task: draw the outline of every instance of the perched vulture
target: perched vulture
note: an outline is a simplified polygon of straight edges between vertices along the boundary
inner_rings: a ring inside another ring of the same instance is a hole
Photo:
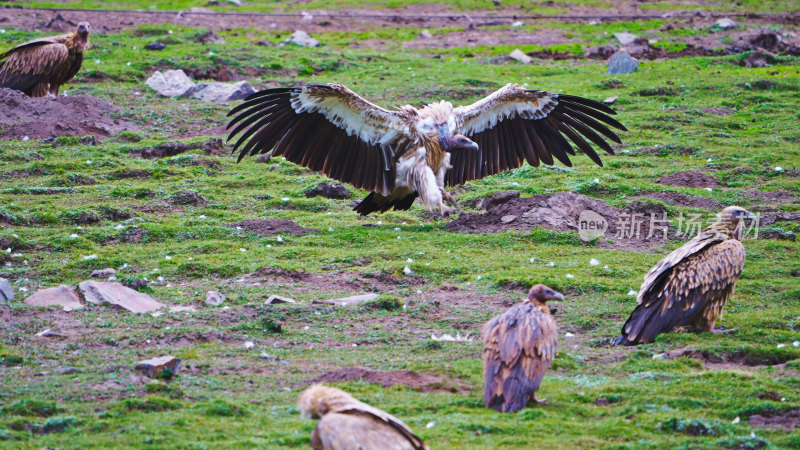
[[[87,22],[81,22],[73,33],[39,39],[24,43],[0,55],[0,87],[18,90],[32,97],[40,97],[48,95],[57,96],[60,86],[73,78],[80,68],[84,57],[84,51],[89,47],[88,38],[90,27]]]
[[[254,93],[243,103],[230,111],[229,140],[239,135],[233,151],[240,150],[239,157],[269,152],[338,180],[372,192],[354,209],[362,214],[409,209],[418,194],[427,210],[448,214],[455,210],[444,206],[444,200],[456,207],[453,197],[445,190],[445,183],[452,186],[519,167],[526,161],[533,166],[554,164],[554,158],[571,167],[569,155],[576,155],[567,137],[597,164],[602,165],[600,158],[588,141],[613,154],[613,150],[603,137],[620,143],[619,137],[601,122],[621,130],[627,129],[608,115],[616,113],[604,104],[580,97],[527,89],[515,84],[509,84],[485,98],[467,106],[455,107],[445,101],[429,104],[420,109],[407,105],[394,110],[387,110],[367,101],[342,84],[269,89]]]
[[[300,394],[298,405],[302,414],[307,417],[320,420],[312,433],[311,446],[316,450],[381,449],[390,450],[426,450],[430,448],[402,422],[390,414],[361,402],[342,390],[317,384],[312,386]]]
[[[736,330],[721,331],[714,328],[717,318],[721,317],[724,305],[734,291],[735,284],[740,276],[745,259],[745,249],[740,241],[745,220],[755,218],[752,214],[740,207],[730,206],[721,212],[717,221],[685,244],[672,252],[657,264],[646,274],[637,298],[637,306],[622,328],[622,334],[614,344],[631,345],[652,342],[658,334],[676,329],[726,334]]]
[[[484,391],[484,402],[486,407],[503,412],[515,412],[524,408],[529,400],[539,403],[544,403],[545,399],[536,399],[536,393],[545,373],[549,369],[557,347],[557,327],[546,304],[547,300],[563,300],[563,295],[542,284],[532,287],[525,301],[510,308],[507,312],[494,318],[484,325],[483,330],[484,349],[483,354],[485,386]]]

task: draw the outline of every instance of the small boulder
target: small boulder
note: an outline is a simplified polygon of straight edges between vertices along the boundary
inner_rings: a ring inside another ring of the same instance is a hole
[[[632,43],[639,37],[628,32],[621,32],[619,33],[614,33],[614,37],[623,45],[627,45]]]
[[[309,198],[320,196],[332,199],[347,199],[351,198],[351,194],[345,186],[339,183],[330,183],[324,182],[311,189],[305,191],[305,196]]]
[[[609,105],[615,103],[615,101],[619,98],[616,96],[610,96],[612,97],[607,97],[607,98],[603,100],[603,103]]]
[[[516,49],[510,53],[509,57],[520,62],[524,64],[528,64],[532,62],[532,58],[520,50]]]
[[[514,215],[506,215],[501,217],[501,223],[506,224],[510,223],[516,220],[518,216]]]
[[[433,37],[429,30],[428,29],[424,29],[421,33],[421,37],[425,39],[430,39]]]
[[[750,53],[740,60],[739,63],[742,66],[751,68],[755,68],[766,67],[770,65],[775,64],[776,60],[774,56],[773,56],[768,53],[759,51],[755,51]]]
[[[205,303],[211,306],[219,306],[226,300],[226,296],[218,292],[214,291],[207,291]]]
[[[210,101],[216,103],[224,103],[229,101],[243,99],[256,92],[251,84],[247,80],[234,83],[210,82],[197,84],[192,90],[191,97],[197,99],[205,101]]]
[[[631,73],[637,70],[639,66],[639,61],[635,58],[631,57],[625,49],[620,49],[609,58],[608,63],[608,74],[620,74]]]
[[[146,294],[141,293],[115,282],[107,282],[85,281],[78,285],[86,300],[91,303],[98,304],[108,303],[119,306],[129,311],[136,313],[142,313],[154,311],[167,306]]]
[[[340,298],[321,300],[315,300],[311,303],[345,306],[355,304],[359,304],[367,302],[372,301],[378,298],[378,294],[365,294],[363,295],[359,295]]]
[[[259,163],[266,163],[270,162],[271,158],[271,151],[266,153],[261,154],[257,157],[256,157],[255,161]]]
[[[501,191],[482,198],[476,203],[476,208],[487,211],[499,205],[504,204],[512,200],[520,197],[520,191]]]
[[[215,44],[224,44],[226,41],[219,36],[213,31],[210,30],[206,32],[198,35],[193,38],[193,41],[204,44],[212,43]]]
[[[173,375],[177,374],[180,366],[181,360],[172,356],[164,356],[142,361],[141,361],[135,366],[135,370],[139,371],[149,378],[169,378]]]
[[[10,284],[8,280],[4,278],[0,278],[0,304],[11,300],[14,298],[14,294]]]
[[[106,268],[104,269],[95,270],[90,274],[90,278],[97,278],[106,279],[110,277],[115,275],[117,271],[115,269],[111,268]]]
[[[266,305],[272,304],[283,303],[296,303],[295,299],[272,294],[265,302]]]
[[[723,29],[726,29],[735,28],[738,26],[735,21],[729,18],[721,18],[715,22],[713,26]]]
[[[170,70],[165,72],[156,71],[151,77],[146,80],[145,84],[149,87],[157,91],[159,95],[166,97],[174,97],[186,95],[191,90],[195,87],[195,83],[181,70]]]
[[[311,37],[305,32],[301,30],[296,30],[288,40],[283,42],[297,45],[302,46],[316,47],[319,45],[319,41]]]
[[[148,50],[155,51],[160,51],[165,49],[166,48],[166,44],[156,41],[154,41],[145,46],[144,48]]]
[[[25,304],[31,306],[61,306],[65,312],[84,308],[77,294],[70,286],[62,285],[57,287],[40,290],[35,293],[24,300]]]

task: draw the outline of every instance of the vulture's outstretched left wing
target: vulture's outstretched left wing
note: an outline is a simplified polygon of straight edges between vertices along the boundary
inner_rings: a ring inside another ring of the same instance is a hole
[[[385,196],[390,195],[395,183],[395,152],[398,144],[407,138],[408,128],[401,113],[384,109],[367,101],[341,84],[269,89],[253,94],[243,103],[230,111],[228,116],[235,115],[228,125],[230,130],[229,140],[239,135],[233,151],[240,150],[239,161],[247,154],[253,155],[273,150],[273,155],[283,156],[290,161],[323,173],[331,178],[351,184],[355,187],[378,192]]]
[[[596,163],[602,167],[601,159],[586,139],[613,155],[611,147],[600,134],[617,143],[622,141],[604,123],[621,130],[627,130],[623,125],[608,115],[617,113],[602,103],[576,96],[555,94],[544,91],[529,90],[515,84],[509,84],[478,102],[454,109],[457,132],[466,135],[480,146],[477,152],[452,152],[451,161],[453,168],[446,173],[446,182],[450,185],[456,185],[519,167],[527,160],[530,165],[537,166],[541,163],[550,165],[554,163],[554,157],[567,166],[572,165],[567,155],[576,155],[565,135]]]

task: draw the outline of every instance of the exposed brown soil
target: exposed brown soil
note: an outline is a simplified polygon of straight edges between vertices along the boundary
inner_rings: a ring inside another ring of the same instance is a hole
[[[800,428],[800,409],[793,409],[783,414],[777,415],[754,415],[749,418],[748,424],[753,427],[788,430],[788,431]]]
[[[323,292],[348,292],[354,295],[366,292],[379,292],[390,291],[401,288],[425,284],[427,280],[419,275],[396,275],[382,272],[361,274],[346,272],[311,273],[300,270],[291,270],[278,267],[264,267],[255,272],[238,278],[237,283],[250,283],[263,282],[281,285],[291,285],[294,291],[302,291],[318,293]]]
[[[706,368],[713,369],[758,369],[768,366],[772,366],[777,369],[781,369],[785,366],[785,362],[793,358],[790,356],[777,355],[773,356],[756,356],[742,351],[724,352],[716,353],[706,350],[699,350],[692,348],[685,348],[667,352],[668,359],[673,359],[681,357],[685,357],[700,360]]]
[[[703,113],[724,116],[730,115],[736,113],[736,111],[730,109],[717,107],[708,107],[700,109]]]
[[[698,188],[716,187],[720,186],[719,181],[714,177],[701,172],[691,171],[682,171],[671,174],[662,176],[657,179],[656,183],[674,186]]]
[[[608,226],[604,238],[599,239],[597,245],[604,248],[613,248],[631,251],[643,251],[664,245],[663,231],[655,229],[652,237],[648,238],[650,226],[650,211],[624,211],[612,207],[602,200],[568,192],[552,194],[542,194],[524,198],[520,198],[505,194],[507,201],[497,204],[503,198],[495,198],[490,203],[495,205],[484,214],[464,213],[446,225],[449,232],[489,233],[508,230],[529,231],[536,226],[555,231],[578,231],[580,214],[588,209],[603,218]],[[656,221],[660,218],[663,211],[654,212]]]
[[[137,128],[132,124],[110,116],[121,111],[104,100],[82,95],[65,97],[61,96],[54,99],[45,97],[31,98],[18,91],[0,87],[0,109],[3,113],[0,117],[0,140],[23,139],[42,139],[65,136],[76,136],[91,135],[101,139],[126,130],[134,130]]]
[[[283,219],[249,219],[230,224],[231,227],[238,227],[250,232],[265,236],[273,236],[282,234],[287,235],[302,236],[308,234],[315,233],[319,231],[318,229],[303,227],[292,221]]]
[[[368,383],[379,384],[383,387],[388,387],[396,385],[402,385],[423,392],[444,392],[469,393],[468,387],[457,380],[451,378],[420,372],[406,370],[384,371],[373,370],[355,367],[348,367],[327,372],[319,376],[305,380],[301,385],[309,385],[317,383],[345,382],[350,381],[363,381]]]
[[[188,144],[180,142],[168,142],[152,147],[131,150],[130,153],[131,157],[146,159],[152,159],[173,156],[183,153],[192,149],[200,148],[200,144]]]
[[[792,194],[784,190],[770,191],[760,191],[753,190],[745,192],[744,196],[759,202],[774,203],[793,203],[797,202],[797,198]]]
[[[762,215],[759,222],[759,226],[768,226],[773,224],[777,222],[800,222],[800,212],[769,212]]]
[[[640,195],[632,198],[649,198],[661,201],[668,204],[679,206],[716,210],[721,208],[720,203],[715,200],[703,197],[689,195],[680,193],[668,192],[653,192]]]

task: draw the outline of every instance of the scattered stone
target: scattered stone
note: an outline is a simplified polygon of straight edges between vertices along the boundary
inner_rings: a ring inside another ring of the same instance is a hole
[[[609,58],[608,63],[608,74],[620,74],[631,73],[637,70],[639,66],[638,59],[631,57],[626,49],[620,49]]]
[[[156,41],[154,41],[145,46],[144,48],[148,50],[156,51],[160,51],[165,49],[166,48],[166,44]]]
[[[159,95],[166,97],[174,97],[186,95],[194,88],[195,84],[182,70],[171,70],[164,72],[156,71],[151,77],[146,80],[145,84],[151,88],[157,91]]]
[[[627,45],[632,43],[639,37],[628,32],[622,32],[620,33],[614,33],[614,37],[623,45]]]
[[[14,298],[14,294],[10,284],[8,280],[4,278],[0,278],[0,304],[11,300]]]
[[[207,291],[205,303],[211,306],[219,306],[226,300],[226,296],[218,292],[214,291]]]
[[[257,157],[256,157],[255,161],[259,163],[266,163],[270,162],[272,156],[270,151],[266,153],[261,154]]]
[[[762,30],[760,34],[754,37],[750,40],[750,44],[755,48],[773,51],[781,50],[786,46],[781,36],[775,32],[770,30]]]
[[[31,306],[61,306],[65,312],[84,308],[77,293],[67,285],[62,285],[57,287],[40,290],[35,293],[24,300],[25,304]]]
[[[513,22],[512,22],[511,26],[515,28],[520,27],[522,27],[524,24],[524,22],[520,21],[515,21]]]
[[[516,49],[510,53],[509,57],[520,62],[524,64],[528,64],[532,62],[532,58],[520,50]]]
[[[425,39],[430,39],[433,37],[429,30],[428,29],[424,29],[421,33],[421,37]]]
[[[520,191],[501,191],[482,198],[476,202],[476,208],[487,211],[499,205],[509,202],[509,201],[520,197]]]
[[[140,293],[121,284],[116,282],[107,282],[85,281],[78,285],[86,300],[91,303],[98,304],[108,303],[119,306],[129,311],[136,313],[142,313],[154,311],[167,306],[144,293]]]
[[[105,279],[115,275],[117,271],[115,269],[111,268],[107,268],[103,269],[95,270],[90,274],[90,278],[101,278]]]
[[[322,300],[313,300],[312,304],[313,303],[318,304],[324,304],[344,306],[369,302],[374,300],[378,298],[378,294],[366,294],[360,295],[332,299]]]
[[[178,373],[181,360],[172,356],[164,356],[142,361],[141,361],[135,366],[135,370],[139,371],[149,378],[168,378]]]
[[[279,358],[277,356],[269,354],[265,352],[262,352],[259,357],[262,359],[269,360],[278,360]]]
[[[285,303],[296,303],[295,299],[272,294],[265,302],[266,305],[272,304]]]
[[[770,65],[775,64],[776,60],[775,57],[768,53],[759,51],[754,51],[745,56],[744,58],[740,59],[739,64],[742,66],[750,68],[755,68],[766,67]]]
[[[53,337],[61,338],[65,337],[61,334],[48,328],[36,334],[37,337]]]
[[[319,45],[319,41],[311,37],[305,32],[301,30],[296,30],[289,39],[283,42],[297,45],[301,46],[316,47]]]
[[[501,217],[501,223],[506,224],[510,223],[517,219],[517,216],[515,215],[506,215]]]
[[[598,46],[591,47],[587,49],[584,55],[586,58],[599,59],[607,59],[613,55],[614,53],[618,51],[619,47],[612,45],[602,45]]]
[[[168,312],[170,313],[187,312],[195,312],[196,310],[194,307],[190,306],[173,306],[171,307],[170,307]]]
[[[339,183],[333,183],[323,182],[315,187],[305,191],[305,196],[309,198],[320,196],[332,199],[347,199],[351,198],[351,193],[345,186]]]
[[[244,99],[256,91],[248,81],[244,80],[233,84],[219,82],[197,83],[192,90],[191,97],[197,99],[205,101],[210,101],[216,103],[223,103],[235,100]]]
[[[720,27],[718,28],[724,29],[735,28],[738,26],[735,21],[729,18],[721,18],[715,22],[713,26]]]

